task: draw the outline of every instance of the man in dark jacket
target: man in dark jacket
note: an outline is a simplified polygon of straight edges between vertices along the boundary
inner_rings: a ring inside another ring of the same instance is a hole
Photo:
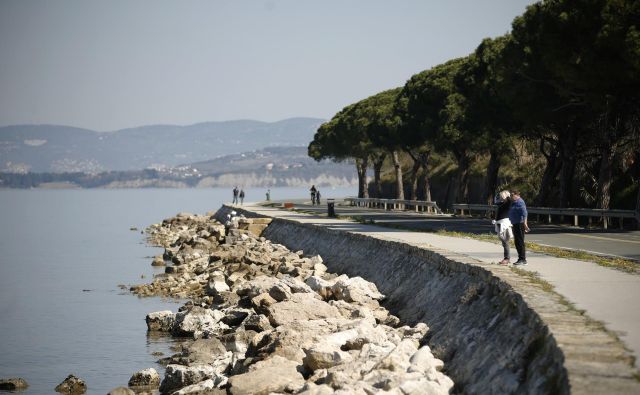
[[[525,202],[521,197],[519,191],[515,190],[511,192],[512,202],[513,200],[509,213],[509,218],[513,227],[514,240],[518,255],[518,260],[513,265],[527,265],[525,245],[525,233],[529,231],[527,220],[528,215]]]

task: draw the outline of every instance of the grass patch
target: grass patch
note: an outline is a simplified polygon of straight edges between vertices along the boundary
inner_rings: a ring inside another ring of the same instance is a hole
[[[582,251],[565,249],[557,247],[545,246],[530,242],[525,242],[526,248],[529,251],[545,254],[561,258],[585,261],[593,262],[601,266],[620,270],[627,273],[636,274],[640,274],[640,264],[633,260],[623,258],[598,255]],[[457,232],[440,230],[434,233],[445,236],[462,237],[491,242],[499,245],[500,243],[496,236],[491,234],[474,234],[462,232]],[[514,246],[512,239],[511,246]]]

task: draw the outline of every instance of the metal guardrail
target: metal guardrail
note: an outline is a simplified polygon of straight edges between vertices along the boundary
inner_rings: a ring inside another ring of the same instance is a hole
[[[548,223],[551,223],[551,215],[574,216],[574,226],[578,226],[578,217],[588,217],[591,224],[591,218],[619,218],[620,222],[620,228],[623,229],[623,222],[624,218],[634,218],[638,222],[638,217],[636,212],[631,210],[609,210],[597,209],[575,208],[557,208],[535,207],[526,207],[529,214],[543,215],[547,216]],[[497,206],[478,204],[453,204],[454,213],[459,210],[462,216],[465,210],[470,211],[495,211]],[[608,221],[602,221],[606,230]]]
[[[426,212],[430,213],[433,212],[439,214],[443,214],[441,210],[437,205],[436,202],[431,201],[409,200],[390,199],[370,198],[356,198],[350,197],[343,200],[349,203],[353,206],[376,208],[382,208],[386,210],[405,209],[408,207],[414,208],[416,212]]]

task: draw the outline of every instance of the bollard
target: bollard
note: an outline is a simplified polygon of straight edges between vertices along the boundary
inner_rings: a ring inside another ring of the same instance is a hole
[[[327,199],[327,211],[328,217],[336,218],[335,207],[335,203],[334,199]]]

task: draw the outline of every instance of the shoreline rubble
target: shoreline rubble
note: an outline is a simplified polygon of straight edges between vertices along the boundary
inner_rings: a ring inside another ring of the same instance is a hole
[[[152,283],[132,286],[129,291],[140,296],[159,296],[189,299],[176,313],[170,311],[152,312],[145,317],[149,331],[165,332],[185,340],[181,352],[161,360],[166,366],[165,376],[160,385],[161,394],[211,393],[216,394],[259,394],[282,393],[318,394],[448,394],[455,384],[442,372],[443,362],[433,356],[425,341],[428,325],[404,326],[379,303],[385,299],[374,284],[361,278],[329,273],[320,256],[305,256],[303,251],[293,252],[260,236],[272,219],[231,217],[226,227],[209,216],[181,213],[147,229],[150,243],[165,248],[162,260],[166,264],[165,273],[154,277]],[[157,256],[153,263],[160,264]]]

